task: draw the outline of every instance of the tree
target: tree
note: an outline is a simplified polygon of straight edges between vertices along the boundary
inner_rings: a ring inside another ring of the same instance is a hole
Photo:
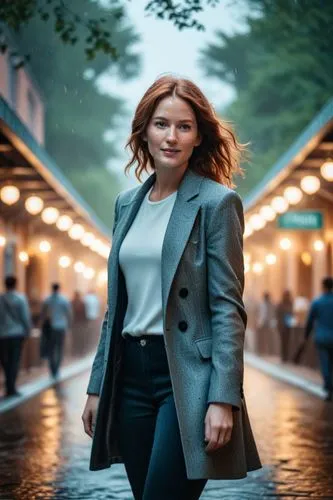
[[[113,202],[115,195],[119,190],[119,182],[117,176],[108,172],[105,167],[106,161],[111,157],[116,157],[118,153],[117,143],[103,140],[104,133],[107,129],[116,127],[117,120],[125,114],[124,104],[122,100],[113,96],[100,94],[96,87],[96,78],[110,67],[110,60],[100,53],[87,64],[84,52],[85,41],[80,35],[78,41],[71,51],[66,45],[60,43],[57,34],[49,30],[48,26],[36,15],[28,24],[21,29],[16,38],[19,49],[23,47],[29,50],[32,55],[30,66],[45,98],[46,110],[46,146],[47,150],[74,185],[105,223],[112,224]],[[119,54],[117,64],[113,64],[113,69],[123,79],[136,75],[140,67],[140,59],[132,49],[138,38],[132,28],[122,20],[114,16],[111,8],[105,9],[87,0],[71,0],[71,7],[82,16],[100,15],[107,18],[109,27],[113,31]]]
[[[13,30],[18,32],[37,17],[44,22],[53,21],[53,28],[63,43],[73,45],[84,37],[85,45],[84,50],[88,60],[94,59],[98,53],[104,53],[116,61],[118,54],[118,46],[112,39],[114,34],[108,25],[108,20],[103,16],[97,16],[93,13],[89,16],[73,6],[73,2],[66,2],[62,0],[21,0],[17,2],[10,0],[2,0],[0,7],[0,21]],[[184,0],[176,3],[171,0],[149,0],[145,7],[145,11],[161,19],[169,19],[178,29],[192,28],[203,30],[204,26],[193,16],[203,11],[206,5],[216,6],[220,0]],[[120,20],[124,15],[124,7],[127,0],[111,0],[107,2],[103,1],[110,8],[115,19]],[[8,46],[4,32],[0,30],[1,39],[0,48],[4,53]],[[30,53],[16,62],[18,67],[23,65],[25,61],[30,59]]]
[[[236,100],[222,113],[235,123],[242,140],[251,142],[252,162],[244,181],[240,181],[240,191],[244,194],[259,180],[267,170],[288,147],[307,124],[332,95],[333,83],[333,66],[331,62],[331,48],[333,44],[333,3],[324,1],[314,2],[310,0],[247,0],[253,12],[246,20],[248,28],[246,32],[227,36],[221,32],[216,33],[216,41],[202,51],[201,61],[208,76],[215,77],[232,84],[236,90]]]

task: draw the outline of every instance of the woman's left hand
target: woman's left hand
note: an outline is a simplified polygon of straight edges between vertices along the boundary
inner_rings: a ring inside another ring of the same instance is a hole
[[[233,418],[232,405],[224,403],[211,403],[207,411],[205,419],[205,441],[208,442],[206,448],[206,452],[212,452],[227,444],[230,440],[233,426]]]

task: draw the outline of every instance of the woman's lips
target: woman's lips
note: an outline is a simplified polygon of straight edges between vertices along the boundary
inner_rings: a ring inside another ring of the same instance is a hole
[[[172,157],[179,153],[180,151],[180,150],[164,149],[162,149],[162,151],[165,156]]]

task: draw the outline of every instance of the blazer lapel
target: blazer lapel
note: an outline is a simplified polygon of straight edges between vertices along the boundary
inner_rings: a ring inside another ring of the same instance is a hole
[[[169,221],[164,239],[162,251],[162,297],[163,315],[165,321],[166,308],[171,287],[177,268],[194,224],[200,206],[200,202],[198,196],[203,178],[188,170],[185,174],[179,188],[176,200]]]

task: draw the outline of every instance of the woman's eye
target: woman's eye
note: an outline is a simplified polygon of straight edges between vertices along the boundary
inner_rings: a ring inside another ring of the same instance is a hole
[[[181,129],[186,130],[190,130],[190,128],[191,128],[189,124],[182,124],[181,127]]]
[[[161,121],[157,121],[156,120],[155,125],[160,128],[165,128],[166,124],[165,122]]]

